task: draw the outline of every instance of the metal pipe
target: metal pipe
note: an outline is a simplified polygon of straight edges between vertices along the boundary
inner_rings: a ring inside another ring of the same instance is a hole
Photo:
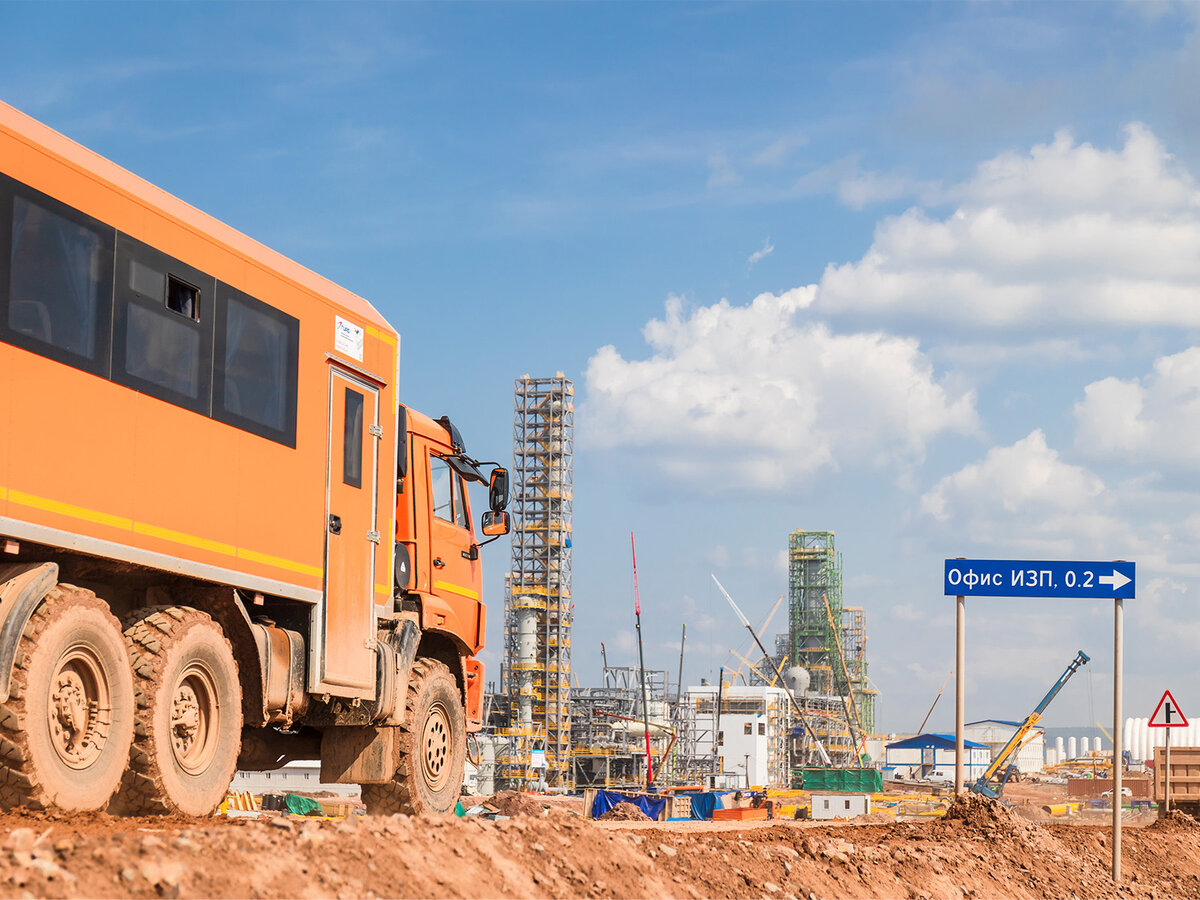
[[[686,637],[686,623],[682,625],[681,638],[680,656],[679,667],[679,671],[677,683],[676,703],[680,702],[682,698],[682,679],[684,655],[684,649]]]
[[[956,605],[956,654],[955,677],[955,771],[954,792],[956,797],[964,793],[964,764],[963,759],[965,750],[964,739],[965,697],[965,596],[958,595]]]
[[[643,644],[640,617],[641,610],[636,565],[636,553],[633,534],[631,532],[631,547],[633,566],[636,629],[638,642],[639,666],[643,704],[643,716],[645,731],[647,775],[647,792],[654,791],[653,774],[653,762],[651,748],[648,708],[648,693],[646,681]]]
[[[1114,599],[1114,688],[1113,711],[1114,719],[1113,736],[1114,740],[1113,759],[1113,810],[1112,877],[1115,885],[1121,882],[1121,834],[1123,739],[1121,727],[1122,723],[1123,657],[1123,599]]]

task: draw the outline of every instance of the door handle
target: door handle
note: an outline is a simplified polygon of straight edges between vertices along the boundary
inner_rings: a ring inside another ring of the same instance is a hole
[[[328,528],[329,532],[335,535],[340,535],[342,528],[342,522],[339,516],[330,514],[328,518]]]
[[[440,558],[434,558],[433,563],[434,567],[439,568],[444,568],[445,562]]]

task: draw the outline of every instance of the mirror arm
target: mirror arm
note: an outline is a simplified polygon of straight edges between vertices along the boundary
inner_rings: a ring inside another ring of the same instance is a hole
[[[475,545],[480,548],[498,540],[507,535],[497,535],[485,541],[479,542]]]

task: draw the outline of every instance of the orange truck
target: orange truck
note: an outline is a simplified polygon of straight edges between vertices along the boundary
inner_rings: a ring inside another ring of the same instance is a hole
[[[274,769],[294,759],[320,759],[323,781],[360,784],[369,812],[445,812],[454,808],[462,784],[467,734],[482,726],[484,608],[479,548],[466,485],[487,483],[489,504],[479,530],[493,539],[509,531],[507,471],[471,458],[449,418],[431,419],[397,402],[398,332],[368,303],[7,106],[0,103],[0,806],[207,815],[223,800],[236,769]]]

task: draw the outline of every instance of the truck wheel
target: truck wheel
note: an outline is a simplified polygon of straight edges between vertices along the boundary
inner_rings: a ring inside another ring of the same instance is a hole
[[[128,657],[117,620],[93,592],[68,585],[56,585],[31,617],[19,641],[10,687],[10,699],[0,707],[0,806],[84,810],[103,809],[118,786],[127,762],[134,726],[134,692]]]
[[[466,753],[466,726],[461,693],[453,676],[446,664],[422,657],[415,662],[409,680],[404,724],[396,728],[399,747],[399,767],[392,781],[386,784],[362,784],[362,796],[369,815],[387,815],[401,812],[411,814],[445,814],[453,811],[461,793]]]
[[[210,815],[226,795],[236,769],[242,723],[240,682],[231,646],[219,626],[206,614],[187,607],[160,607],[138,611],[124,633],[133,669],[137,705],[135,734],[128,769],[112,808],[114,812],[129,814],[180,814],[200,816]]]

